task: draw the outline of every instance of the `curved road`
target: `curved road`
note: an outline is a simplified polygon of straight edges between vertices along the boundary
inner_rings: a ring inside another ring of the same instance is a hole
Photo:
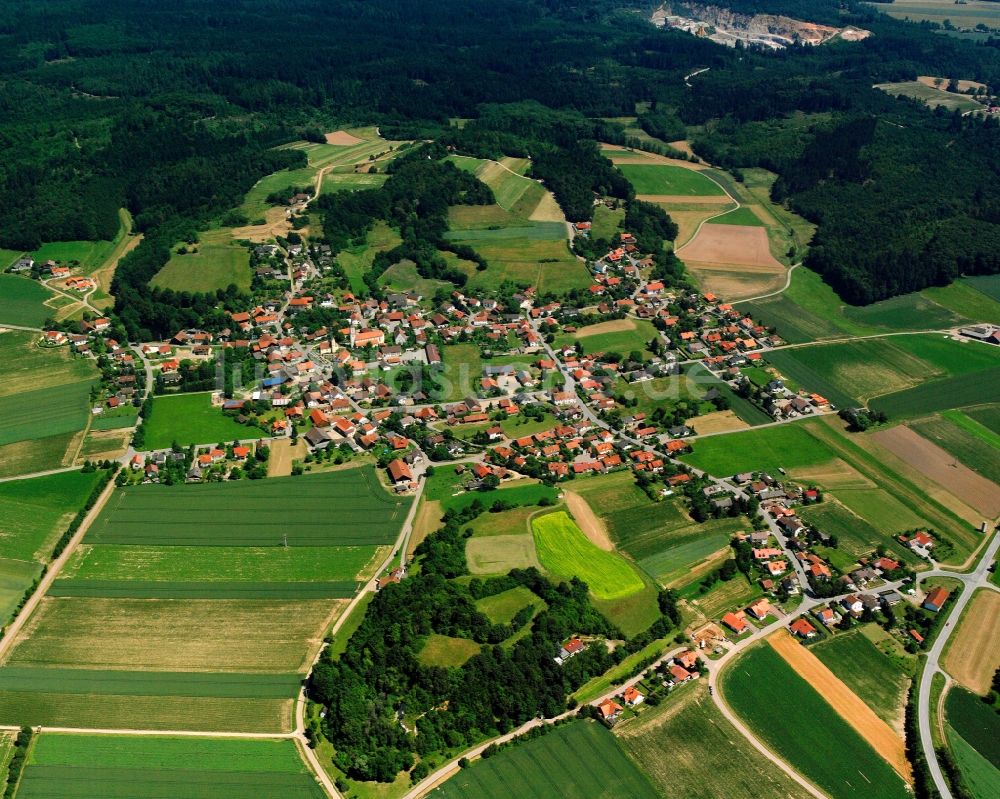
[[[990,569],[1000,548],[1000,532],[995,531],[992,540],[983,553],[974,571],[964,574],[937,569],[918,575],[918,582],[929,577],[945,576],[963,582],[963,588],[929,652],[919,685],[918,700],[918,724],[922,749],[936,787],[943,799],[952,799],[952,794],[939,764],[933,743],[930,701],[931,687],[934,674],[943,673],[940,664],[940,658],[947,642],[957,626],[962,613],[978,588],[1000,590],[989,581]]]

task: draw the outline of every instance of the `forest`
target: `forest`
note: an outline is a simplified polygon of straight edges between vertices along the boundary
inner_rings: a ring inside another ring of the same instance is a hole
[[[775,197],[820,225],[808,262],[849,301],[865,303],[972,273],[997,271],[1000,154],[996,121],[954,116],[873,90],[873,84],[938,74],[1000,85],[1000,50],[994,40],[976,44],[889,18],[854,0],[717,0],[741,12],[767,11],[825,23],[862,26],[875,34],[865,41],[764,52],[729,49],[680,32],[654,29],[643,17],[656,4],[647,0],[371,0],[303,0],[291,5],[271,0],[52,0],[29,2],[0,0],[0,246],[30,250],[43,241],[112,238],[117,228],[117,208],[127,206],[146,238],[117,271],[117,311],[131,336],[159,335],[189,325],[208,324],[238,298],[159,291],[148,286],[174,242],[225,216],[260,177],[281,168],[302,166],[302,154],[272,147],[339,127],[374,123],[396,136],[434,138],[475,154],[527,154],[571,220],[587,218],[592,191],[627,198],[628,184],[595,150],[594,141],[624,141],[623,128],[608,120],[642,111],[640,123],[649,134],[667,137],[692,129],[696,152],[730,169],[761,165],[780,173]],[[686,87],[683,77],[696,68],[710,67]],[[453,119],[473,120],[460,130]]]
[[[471,531],[463,527],[486,510],[486,503],[477,500],[463,511],[447,511],[443,527],[416,547],[413,573],[406,580],[379,590],[343,654],[322,656],[307,684],[310,698],[327,708],[321,728],[308,731],[314,738],[320,731],[335,746],[334,764],[353,779],[392,782],[400,771],[410,771],[414,783],[428,774],[427,757],[507,732],[539,715],[554,716],[565,710],[569,693],[655,639],[665,636],[680,621],[673,592],[664,592],[659,601],[663,615],[645,632],[610,651],[603,645],[591,646],[561,665],[554,660],[562,644],[573,635],[592,635],[621,640],[622,634],[589,603],[587,586],[575,578],[568,583],[552,584],[535,569],[513,570],[505,577],[476,578],[465,584],[452,579],[467,574],[465,543]],[[521,586],[527,588],[546,604],[533,620],[530,605],[507,625],[495,624],[476,608],[473,601]],[[431,633],[469,639],[482,645],[479,652],[458,668],[422,665],[416,657]],[[511,645],[499,645],[530,622],[530,633]],[[412,732],[399,723],[404,719],[414,719]]]

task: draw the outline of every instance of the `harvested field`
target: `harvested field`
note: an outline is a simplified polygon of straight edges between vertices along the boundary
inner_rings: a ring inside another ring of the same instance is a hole
[[[833,709],[905,779],[911,781],[912,777],[902,738],[809,650],[792,637],[783,627],[767,639],[771,647],[810,685],[830,704]]]
[[[688,270],[696,279],[699,287],[703,293],[711,292],[730,300],[736,301],[769,293],[780,289],[785,285],[786,275],[784,270],[779,271],[769,267],[756,267],[742,266],[736,267],[689,261],[685,260],[685,264]]]
[[[364,140],[352,135],[344,130],[339,130],[334,132],[329,132],[325,134],[325,139],[327,144],[339,146],[349,146],[362,143]]]
[[[308,451],[307,443],[302,439],[293,444],[288,440],[282,439],[271,443],[268,464],[268,477],[281,477],[290,475],[295,460],[304,458]]]
[[[690,422],[698,435],[704,435],[745,429],[751,426],[738,417],[733,410],[725,410],[706,414],[693,418]]]
[[[629,318],[623,318],[587,326],[577,331],[575,338],[584,338],[607,333],[627,331],[635,330],[637,327],[636,320]]]
[[[12,665],[42,667],[49,666],[131,670],[289,672],[307,669],[330,624],[348,602],[325,600],[302,601],[222,600],[152,600],[93,598],[45,599],[21,632],[7,660]]]
[[[551,192],[546,191],[528,218],[532,221],[540,221],[545,222],[549,221],[560,222],[566,222],[564,213]]]
[[[563,497],[572,516],[586,537],[597,547],[606,551],[613,551],[614,547],[606,527],[587,502],[578,494],[568,490],[563,492]]]
[[[416,515],[408,545],[408,555],[412,555],[413,551],[428,535],[436,530],[441,525],[441,521],[444,511],[439,500],[424,500]]]
[[[990,518],[1000,517],[1000,487],[961,464],[945,451],[908,428],[902,425],[873,433],[872,439],[916,470],[944,488],[959,499]]]
[[[992,677],[1000,665],[1000,647],[996,646],[1000,639],[1000,593],[980,589],[973,597],[948,648],[944,661],[945,668],[954,679],[979,695],[986,695],[990,688]]]
[[[514,568],[541,568],[536,549],[534,537],[529,533],[498,535],[470,538],[466,543],[466,556],[470,572],[474,574],[492,574],[505,573]]]
[[[710,222],[704,224],[692,241],[677,250],[677,254],[684,260],[712,264],[749,266],[763,268],[771,268],[784,274],[785,268],[771,253],[766,229],[762,227],[737,225],[714,224]]]
[[[867,478],[845,461],[838,457],[828,462],[820,465],[801,467],[789,471],[789,476],[802,482],[809,483],[815,483],[828,490],[843,489],[873,489],[877,488],[876,484]]]
[[[971,80],[960,79],[955,81],[959,92],[975,91],[981,88],[986,88],[986,84]],[[925,85],[937,88],[939,83],[943,86],[947,87],[950,82],[948,79],[934,76],[918,76],[917,81]]]

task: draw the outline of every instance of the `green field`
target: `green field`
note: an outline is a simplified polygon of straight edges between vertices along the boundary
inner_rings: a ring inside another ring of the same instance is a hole
[[[487,508],[499,499],[513,506],[535,506],[543,497],[555,502],[558,497],[558,491],[553,487],[533,482],[521,481],[505,484],[495,491],[464,491],[460,486],[468,480],[468,474],[458,475],[450,467],[441,467],[436,470],[435,474],[427,478],[424,497],[427,501],[439,501],[442,506],[442,512],[449,510],[460,511],[477,501]]]
[[[78,263],[81,270],[88,274],[106,261],[116,242],[100,240],[102,241],[75,241],[53,242],[44,244],[31,255],[36,262],[43,263],[50,260],[65,264]]]
[[[402,240],[396,231],[383,222],[377,222],[367,234],[365,244],[342,251],[336,256],[337,263],[343,268],[348,278],[353,292],[359,295],[366,295],[368,291],[367,287],[362,278],[370,269],[374,261],[375,256],[380,252],[391,250],[400,244]]]
[[[966,784],[974,799],[992,799],[1000,794],[1000,770],[981,755],[949,725],[946,730],[948,744]]]
[[[89,417],[89,392],[96,371],[92,361],[73,356],[66,347],[46,348],[37,345],[35,333],[12,331],[0,335],[0,447],[25,442],[28,451],[19,471],[26,472],[57,468],[62,464],[71,435],[83,429]],[[40,442],[62,436],[60,447],[47,448]],[[9,460],[0,449],[0,465]],[[19,459],[11,456],[10,463]]]
[[[993,404],[970,407],[963,410],[963,415],[967,416],[974,421],[994,434],[1000,437],[1000,405]]]
[[[694,170],[666,164],[619,164],[618,168],[632,184],[638,195],[657,195],[724,196],[725,192],[717,183]]]
[[[817,273],[800,266],[793,273],[788,290],[779,295],[756,301],[736,304],[738,308],[763,324],[776,326],[780,335],[789,342],[800,343],[849,335],[862,336],[894,331],[921,330],[952,327],[972,321],[920,293],[903,295],[866,306],[852,306],[845,304]]]
[[[977,289],[973,279],[962,278],[945,287],[935,287],[924,289],[921,295],[952,311],[973,321],[1000,323],[1000,301]]]
[[[31,327],[41,327],[45,320],[55,315],[53,310],[43,304],[56,295],[40,283],[22,276],[0,273],[0,323]]]
[[[752,209],[746,206],[742,206],[717,217],[713,217],[710,221],[713,224],[722,224],[746,226],[765,227],[764,223],[758,215],[754,213]]]
[[[901,82],[877,84],[873,87],[896,97],[904,97],[914,99],[933,109],[941,107],[949,111],[959,111],[963,113],[971,111],[983,111],[985,107],[968,97],[926,85],[918,81],[905,81]],[[947,81],[942,85],[947,86]]]
[[[1000,366],[984,370],[932,381],[913,388],[878,397],[870,403],[871,407],[882,411],[891,419],[903,419],[933,413],[944,410],[980,404],[984,401],[1000,396]]]
[[[4,625],[41,569],[41,564],[48,561],[54,543],[76,511],[82,507],[98,480],[98,473],[68,472],[49,476],[0,483],[0,554],[0,626]]]
[[[471,640],[440,635],[435,633],[430,635],[424,646],[417,656],[420,663],[425,666],[436,666],[444,668],[458,668],[480,651],[481,645]]]
[[[497,204],[505,210],[512,210],[525,194],[537,183],[521,175],[497,162],[458,155],[447,158],[453,163],[460,168],[473,174],[493,190]]]
[[[440,288],[445,288],[452,291],[454,287],[450,282],[419,276],[415,262],[405,259],[389,267],[379,278],[378,285],[383,287],[388,291],[394,291],[418,294],[426,298],[432,298]],[[352,269],[352,277],[357,271]],[[446,254],[455,257],[450,252]],[[352,282],[352,291],[355,288]]]
[[[610,209],[602,204],[595,206],[591,232],[591,236],[594,240],[611,239],[623,223],[625,214],[623,209]]]
[[[211,392],[154,397],[152,403],[152,410],[145,422],[145,445],[149,450],[170,448],[175,442],[183,447],[192,444],[211,444],[234,441],[253,437],[260,433],[259,429],[247,427],[238,423],[232,418],[223,414],[221,409],[211,404]]]
[[[974,27],[980,23],[992,28],[1000,27],[1000,11],[993,2],[983,2],[979,0],[972,0],[962,5],[955,5],[953,0],[904,0],[888,5],[879,4],[872,7],[898,19],[908,19],[915,22],[926,20],[941,24],[949,18],[955,26]]]
[[[505,574],[512,569],[541,568],[533,536],[529,531],[516,534],[500,534],[470,538],[466,543],[466,555],[468,567],[472,574],[483,575]],[[535,512],[536,508],[527,508],[531,513]],[[494,514],[485,514],[491,518]],[[495,514],[499,517],[505,514]]]
[[[599,599],[615,600],[637,593],[644,588],[643,582],[630,565],[618,554],[602,550],[588,540],[573,520],[563,511],[533,518],[532,525],[540,561],[545,568],[554,574],[567,578],[575,576],[587,583],[592,593]]]
[[[469,277],[468,290],[496,290],[507,280],[534,285],[541,291],[558,292],[590,286],[591,278],[584,266],[569,250],[566,227],[561,214],[556,206],[546,219],[532,218],[540,204],[545,205],[545,189],[538,184],[506,173],[509,179],[528,185],[509,210],[495,204],[488,206],[453,206],[449,212],[449,227],[446,238],[470,246],[486,259],[489,265],[485,271],[477,271],[472,263],[458,264]]]
[[[0,668],[0,692],[49,692],[56,686],[61,693],[88,695],[217,697],[238,698],[287,699],[295,695],[302,681],[301,674],[163,672],[149,673],[128,671],[63,668],[43,668],[6,666]]]
[[[783,772],[760,755],[730,724],[717,709],[702,685],[684,687],[683,692],[655,708],[646,709],[638,719],[618,726],[614,734],[628,755],[652,781],[661,797],[696,797],[723,796],[727,799],[786,799],[806,796],[805,792]]]
[[[760,645],[749,650],[723,672],[721,686],[727,702],[768,746],[819,787],[834,797],[858,797],[862,799],[910,796],[904,782],[882,758],[768,645]]]
[[[445,387],[445,393],[440,399],[445,402],[457,401],[469,396],[476,396],[480,380],[483,376],[481,353],[478,345],[473,343],[446,345],[441,347],[441,354],[444,367],[439,382]]]
[[[978,696],[958,686],[949,689],[945,699],[945,709],[948,722],[960,736],[994,767],[1000,769],[1000,716]]]
[[[318,646],[325,621],[333,615],[337,604],[329,600],[164,600],[101,598],[45,598],[19,637],[7,660],[8,665],[35,668],[125,669],[138,671],[263,672],[284,674],[305,670]]]
[[[372,466],[363,468],[267,480],[169,486],[136,486],[119,489],[95,522],[87,537],[87,544],[137,544],[149,546],[227,546],[262,547],[368,546],[393,543],[412,499],[390,496],[381,486]]]
[[[965,465],[993,482],[1000,484],[1000,436],[994,433],[958,411],[945,411],[939,416],[913,422],[909,426],[925,438],[935,443]]]
[[[374,546],[272,546],[266,547],[92,545],[88,543],[78,548],[59,578],[78,581],[122,581],[126,580],[178,582],[190,581],[283,582],[353,581],[372,568],[378,548]]]
[[[818,392],[842,407],[867,402],[873,398],[918,386],[930,381],[946,379],[1000,367],[1000,350],[955,341],[939,335],[910,335],[786,349],[769,353],[768,358],[778,370],[799,385]]]
[[[962,282],[967,285],[997,302],[1000,302],[1000,275],[981,275],[971,277],[963,278]]]
[[[576,799],[655,799],[658,795],[641,771],[627,758],[613,735],[604,726],[592,721],[577,721],[559,727],[539,738],[516,744],[485,760],[478,760],[469,768],[462,770],[429,795],[435,799]]]
[[[220,289],[224,290],[232,283],[245,293],[249,290],[252,276],[250,268],[250,254],[247,248],[233,241],[231,232],[228,228],[201,232],[196,251],[181,255],[177,253],[176,246],[170,259],[151,281],[153,287],[193,292],[214,292]]]
[[[728,476],[739,472],[764,470],[775,472],[781,467],[787,470],[816,465],[830,460],[833,456],[827,448],[798,423],[755,430],[743,431],[701,439],[694,443],[693,452],[681,456],[682,460],[713,475]]]
[[[522,585],[503,592],[477,600],[476,605],[479,610],[488,616],[494,624],[508,624],[519,611],[528,606],[542,608],[545,604],[538,596]]]
[[[379,173],[342,173],[330,171],[324,175],[322,183],[322,193],[334,193],[342,191],[354,191],[381,187],[389,179],[387,175]]]
[[[307,168],[284,170],[266,176],[256,183],[248,192],[239,210],[253,223],[263,220],[266,212],[271,206],[266,200],[267,196],[275,192],[282,191],[293,186],[305,187],[314,185],[317,168],[311,166]]]
[[[49,590],[46,596],[59,597],[95,597],[141,599],[229,599],[233,600],[284,599],[344,599],[352,597],[360,585],[351,580],[333,581],[241,581],[225,582],[217,580],[202,581],[130,580],[96,580],[58,579]]]
[[[224,796],[228,799],[322,799],[325,795],[300,759],[292,741],[244,741],[232,739],[204,739],[43,733],[32,749],[17,796],[21,799],[107,799],[111,797],[128,797],[132,799],[199,799]]]
[[[687,582],[693,569],[719,551],[727,548],[732,537],[738,532],[747,530],[751,527],[745,518],[725,518],[709,521],[700,525],[692,525],[665,532],[661,543],[663,549],[638,561],[638,565],[662,585],[678,585]]]
[[[865,490],[843,490],[837,489],[836,499],[828,498],[822,503],[801,509],[800,515],[803,520],[828,534],[838,538],[838,548],[827,548],[826,554],[833,565],[842,570],[848,569],[857,563],[858,558],[869,556],[880,545],[886,546],[890,556],[914,568],[919,568],[923,562],[913,553],[892,538],[892,534],[902,529],[912,529],[922,525],[923,521],[905,506],[901,506],[888,493],[877,489]],[[885,524],[877,529],[875,523],[862,516],[863,511]],[[885,520],[875,511],[887,506],[889,517]],[[871,507],[867,507],[867,495],[872,495]],[[842,502],[852,506],[850,511]],[[900,506],[904,513],[899,513]]]
[[[565,334],[556,337],[556,345],[572,345],[579,342],[587,354],[616,352],[627,357],[634,351],[639,352],[645,360],[654,354],[646,348],[651,341],[658,339],[658,333],[652,324],[644,320],[622,320],[633,325],[630,329],[602,332],[594,326],[580,328],[575,334]]]
[[[895,725],[901,720],[908,680],[895,663],[879,650],[859,629],[826,639],[813,647],[812,652],[878,715],[890,724]]]

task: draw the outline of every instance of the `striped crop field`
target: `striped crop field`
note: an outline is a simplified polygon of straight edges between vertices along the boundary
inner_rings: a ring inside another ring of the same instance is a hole
[[[186,739],[161,736],[136,737],[75,735],[42,733],[31,751],[17,795],[21,799],[125,799],[199,799],[213,797],[232,799],[322,799],[324,794],[299,758],[293,741],[249,741],[226,739]]]
[[[118,544],[208,546],[363,546],[393,543],[405,517],[411,500],[392,496],[380,486],[372,466],[329,473],[254,481],[171,486],[145,485],[120,489],[104,509],[88,535],[89,544]]]
[[[647,777],[627,758],[613,735],[602,725],[589,721],[578,721],[556,728],[542,736],[510,747],[459,772],[430,795],[433,799],[505,799],[511,797],[526,799],[653,799],[658,796]]]
[[[335,599],[351,598],[359,585],[352,581],[302,582],[251,582],[193,581],[93,580],[64,579],[55,581],[47,596],[60,597],[112,597],[142,599]]]

